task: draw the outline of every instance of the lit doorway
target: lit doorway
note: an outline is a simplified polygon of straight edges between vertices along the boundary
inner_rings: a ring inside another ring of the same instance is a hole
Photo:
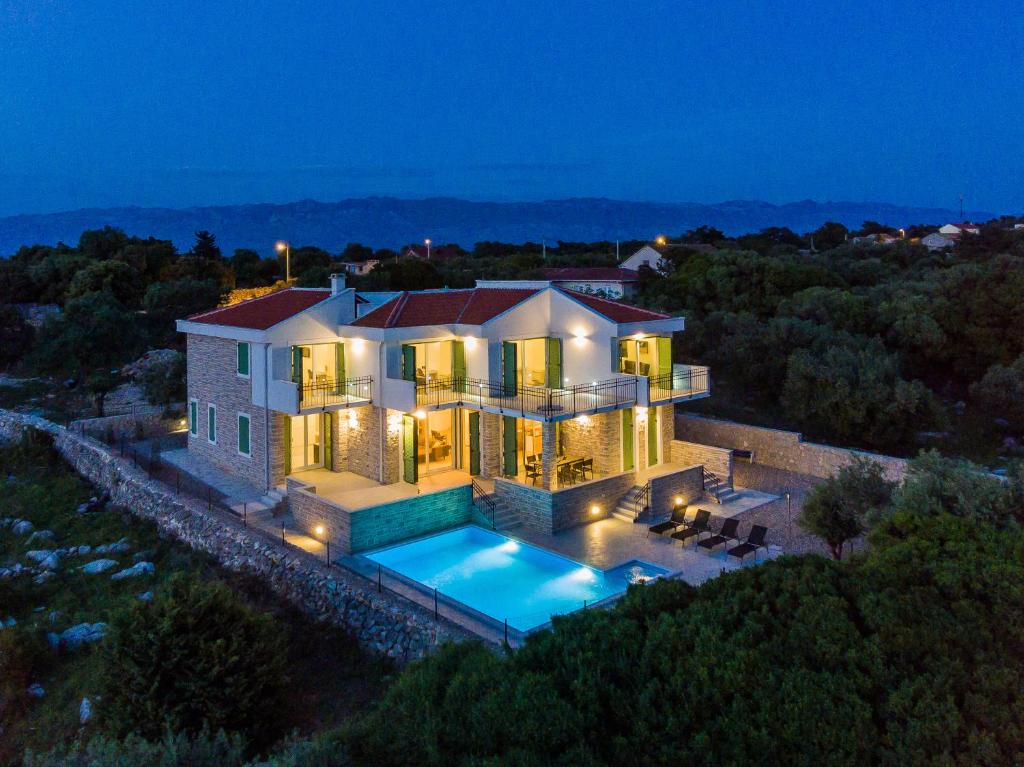
[[[416,450],[419,476],[449,470],[454,467],[455,440],[453,410],[442,410],[425,413],[425,417],[419,420],[417,431],[417,446]]]
[[[294,416],[290,418],[289,445],[290,471],[294,472],[323,467],[325,463],[324,435],[325,431],[323,422],[325,418],[324,414]]]

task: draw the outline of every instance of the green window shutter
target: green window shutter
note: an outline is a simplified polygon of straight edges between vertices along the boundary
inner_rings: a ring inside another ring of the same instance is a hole
[[[332,414],[326,412],[322,414],[323,421],[321,429],[322,437],[324,464],[324,469],[333,470],[332,433]]]
[[[626,359],[628,355],[628,345],[629,341],[623,340],[618,340],[618,368],[620,373],[626,373],[625,367]]]
[[[547,388],[562,388],[562,341],[558,338],[546,338],[547,354]]]
[[[657,337],[658,371],[659,375],[664,375],[671,374],[672,370],[672,350],[670,337]]]
[[[504,392],[504,396],[514,396],[517,389],[517,363],[516,346],[514,342],[502,342],[502,380]]]
[[[216,408],[213,406],[208,406],[208,440],[215,443],[217,438],[216,429]]]
[[[649,407],[648,412],[648,465],[654,465],[658,463],[658,445],[659,439],[658,414],[656,407]]]
[[[237,342],[237,371],[238,375],[249,376],[250,367],[249,344],[244,342]]]
[[[242,415],[238,415],[238,451],[246,455],[250,454],[250,420],[248,416]]]
[[[515,476],[518,472],[518,464],[516,430],[516,418],[509,416],[503,416],[503,473],[507,476]]]
[[[345,390],[346,370],[345,363],[345,348],[343,343],[335,343],[335,363],[336,391],[343,393]]]
[[[478,475],[480,472],[480,412],[471,412],[468,414],[469,430],[469,470],[471,475]]]
[[[189,431],[195,437],[198,433],[198,425],[197,402],[191,401],[189,404]]]
[[[291,473],[291,417],[285,416],[283,421],[284,427],[284,472],[286,476]]]
[[[302,379],[302,348],[299,346],[292,346],[292,381],[296,383],[301,390],[303,382]]]
[[[403,344],[401,348],[402,352],[402,379],[409,381],[415,381],[416,373],[415,346]]]
[[[627,408],[622,411],[622,435],[623,457],[623,471],[632,471],[634,468],[634,416],[633,408]]]
[[[418,481],[417,431],[418,425],[416,419],[409,415],[403,415],[403,480],[414,485]]]
[[[452,341],[452,372],[453,384],[456,391],[465,392],[466,366],[465,351],[464,342],[460,340]]]

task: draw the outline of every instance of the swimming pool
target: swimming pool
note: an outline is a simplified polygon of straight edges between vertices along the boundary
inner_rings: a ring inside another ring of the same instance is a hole
[[[605,572],[540,548],[476,526],[470,525],[425,538],[364,554],[366,558],[459,602],[499,622],[508,621],[509,626],[521,631],[527,631],[547,623],[551,616],[571,612],[623,592],[632,579],[666,575],[668,570],[635,560]]]

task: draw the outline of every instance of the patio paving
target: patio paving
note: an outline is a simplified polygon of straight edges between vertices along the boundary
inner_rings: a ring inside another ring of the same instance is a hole
[[[468,473],[456,469],[422,477],[417,485],[401,482],[385,485],[351,472],[335,472],[324,469],[312,469],[293,474],[288,477],[314,485],[317,494],[349,510],[356,510],[397,501],[454,487],[471,485],[472,479]]]

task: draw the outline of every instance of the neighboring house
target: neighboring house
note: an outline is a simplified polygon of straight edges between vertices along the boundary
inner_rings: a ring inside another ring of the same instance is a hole
[[[663,254],[650,245],[645,245],[619,265],[622,269],[635,271],[639,270],[641,266],[647,266],[654,270],[658,270]]]
[[[939,234],[950,236],[958,236],[964,233],[976,235],[980,233],[980,225],[967,222],[960,222],[962,223],[947,224],[939,228]]]
[[[632,295],[636,292],[639,275],[635,270],[616,267],[569,267],[565,268],[543,268],[539,270],[545,280],[558,287],[608,298],[619,298]]]
[[[468,522],[476,504],[484,515],[502,510],[523,525],[548,533],[609,516],[626,499],[635,498],[652,476],[690,477],[693,467],[672,464],[673,404],[709,395],[708,368],[672,363],[672,335],[684,330],[684,320],[548,284],[521,282],[512,287],[402,292],[356,317],[359,297],[334,275],[331,290],[291,289],[178,321],[178,330],[188,335],[188,451],[268,492],[286,486],[289,507],[298,524],[311,533],[321,528],[340,552],[357,551]]]
[[[380,263],[380,259],[371,259],[361,262],[344,262],[339,265],[345,270],[346,274],[356,276],[362,276],[367,274]]]
[[[887,233],[877,233],[868,235],[858,236],[851,239],[851,243],[858,244],[881,245],[885,246],[891,245],[897,242],[899,238]]]
[[[930,250],[940,250],[953,247],[956,243],[956,237],[950,236],[945,236],[937,232],[933,232],[920,239],[920,243]]]

